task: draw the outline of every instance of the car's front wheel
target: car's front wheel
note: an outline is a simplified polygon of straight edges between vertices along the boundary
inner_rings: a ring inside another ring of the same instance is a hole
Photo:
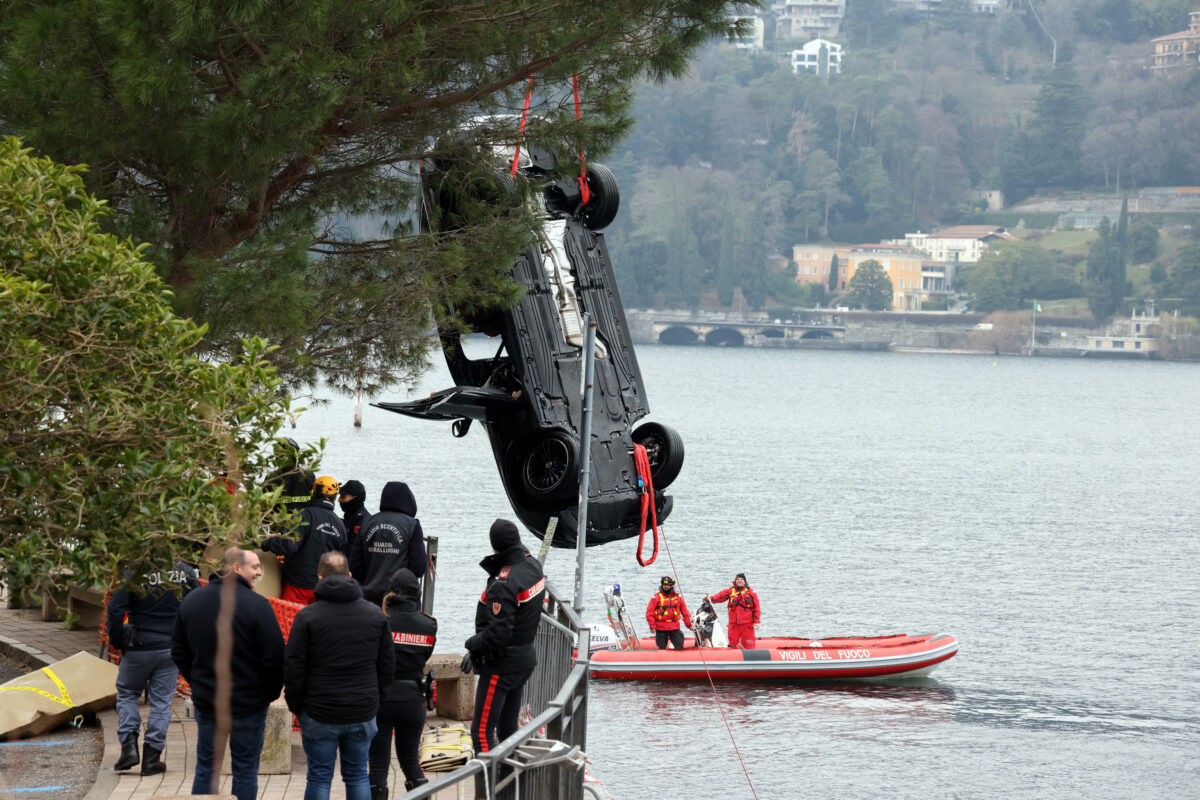
[[[684,460],[684,445],[681,437],[674,429],[660,423],[650,422],[642,425],[633,431],[632,440],[646,448],[652,481],[656,490],[665,489],[679,476]]]
[[[613,222],[619,209],[619,188],[615,177],[611,170],[601,164],[592,164],[587,167],[587,183],[589,191],[589,200],[582,213],[586,226],[592,230],[601,230]]]

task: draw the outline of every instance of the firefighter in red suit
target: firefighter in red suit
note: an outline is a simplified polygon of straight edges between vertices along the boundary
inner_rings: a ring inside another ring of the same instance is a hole
[[[669,642],[677,651],[684,649],[684,637],[680,627],[681,619],[684,627],[692,629],[691,618],[681,595],[676,593],[674,579],[669,576],[662,576],[660,583],[660,590],[651,599],[646,610],[646,620],[651,630],[655,632],[656,644],[659,650],[666,650]]]
[[[709,600],[715,603],[726,601],[728,609],[728,628],[729,648],[741,646],[744,650],[756,647],[755,632],[759,627],[761,612],[760,602],[754,590],[749,587],[744,573],[737,573],[732,586],[710,596]]]

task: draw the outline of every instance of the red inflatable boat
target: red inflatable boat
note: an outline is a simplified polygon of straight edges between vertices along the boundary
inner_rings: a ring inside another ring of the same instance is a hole
[[[841,637],[816,640],[791,637],[757,639],[758,648],[745,650],[717,647],[696,648],[694,640],[688,640],[684,650],[657,650],[653,638],[639,639],[641,649],[593,650],[590,660],[590,675],[594,678],[634,680],[640,679],[683,680],[785,679],[848,680],[923,676],[959,652],[956,637],[943,634],[919,635],[896,634],[871,637]]]

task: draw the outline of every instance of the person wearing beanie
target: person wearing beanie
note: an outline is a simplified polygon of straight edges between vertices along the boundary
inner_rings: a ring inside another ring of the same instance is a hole
[[[740,645],[745,649],[753,649],[756,645],[755,633],[760,626],[761,609],[757,594],[749,586],[744,573],[737,573],[732,586],[708,597],[713,604],[724,601],[728,604],[728,627],[729,647],[734,648]]]
[[[479,563],[487,574],[487,584],[477,606],[475,624],[476,634],[464,642],[468,654],[464,661],[465,670],[476,669],[479,677],[472,727],[472,739],[477,753],[488,752],[518,729],[518,717],[522,702],[523,689],[536,664],[534,644],[545,596],[545,580],[540,562],[523,547],[517,527],[509,520],[497,519],[490,528],[489,539],[494,553]]]
[[[349,480],[341,485],[338,502],[343,514],[342,518],[347,537],[347,545],[345,551],[348,557],[353,551],[357,540],[361,532],[361,527],[369,515],[365,508],[366,493],[365,486],[358,480]]]
[[[381,494],[380,511],[366,519],[350,553],[350,566],[352,573],[362,586],[364,597],[379,606],[388,592],[390,577],[400,568],[407,568],[418,578],[426,573],[427,559],[421,522],[416,518],[417,506],[414,496],[407,483],[392,481],[385,484]]]
[[[391,742],[395,731],[395,750],[398,762],[405,776],[405,789],[410,790],[428,782],[420,766],[419,748],[426,719],[424,684],[424,668],[436,644],[437,619],[420,611],[420,583],[409,568],[400,568],[389,577],[389,593],[383,598],[383,607],[388,619],[395,656],[394,680],[386,687],[376,721],[378,731],[371,743],[369,774],[372,800],[387,800]]]
[[[683,626],[691,630],[692,626],[691,617],[681,595],[676,592],[674,579],[669,576],[663,576],[660,581],[660,589],[651,599],[646,610],[646,618],[651,631],[655,632],[656,646],[661,650],[667,649],[669,644],[676,650],[684,650],[684,638],[680,625],[682,620]]]
[[[318,582],[317,567],[323,554],[336,550],[344,553],[346,548],[346,532],[342,522],[332,510],[340,489],[338,482],[330,476],[322,476],[314,480],[310,502],[302,508],[300,521],[290,537],[274,536],[263,542],[263,549],[283,557],[281,572],[283,587],[281,599],[305,605],[314,602],[314,590]]]

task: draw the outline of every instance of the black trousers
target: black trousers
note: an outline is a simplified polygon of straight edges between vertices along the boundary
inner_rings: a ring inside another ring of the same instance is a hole
[[[676,650],[680,650],[684,649],[685,638],[681,629],[667,631],[659,630],[655,632],[656,647],[660,650],[668,649],[668,641]]]
[[[532,669],[511,673],[494,673],[480,670],[471,732],[474,746],[477,753],[487,752],[518,729],[524,687],[532,673]]]
[[[387,690],[387,696],[381,704],[377,717],[378,732],[371,743],[369,754],[369,781],[372,786],[388,786],[388,773],[390,761],[390,748],[393,730],[395,731],[395,752],[406,781],[414,781],[425,777],[419,763],[419,751],[422,734],[426,721],[426,710],[423,692],[417,682],[394,682]]]

